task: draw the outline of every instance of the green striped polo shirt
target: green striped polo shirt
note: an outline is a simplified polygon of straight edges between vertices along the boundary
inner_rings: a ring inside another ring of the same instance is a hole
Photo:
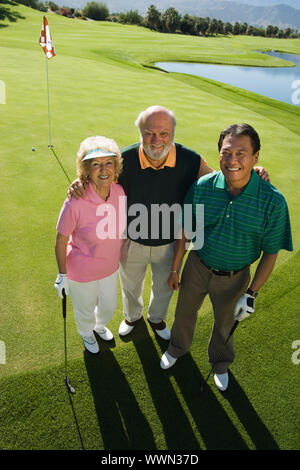
[[[196,204],[204,204],[204,245],[197,251],[202,260],[210,267],[220,270],[237,270],[256,261],[262,253],[275,254],[282,249],[293,251],[289,212],[286,202],[282,194],[268,182],[262,180],[252,169],[251,177],[246,187],[238,196],[232,196],[227,187],[224,175],[221,171],[204,176],[196,181],[190,188],[184,200],[184,206],[191,203],[193,227],[195,231]],[[191,232],[191,228],[187,215],[184,219],[185,210],[183,207],[183,222],[185,231]]]

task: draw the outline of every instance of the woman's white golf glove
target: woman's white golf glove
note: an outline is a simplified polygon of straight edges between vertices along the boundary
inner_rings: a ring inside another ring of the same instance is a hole
[[[239,299],[235,307],[234,314],[234,320],[238,320],[239,322],[246,318],[252,313],[253,313],[255,309],[254,304],[257,293],[253,292],[249,288],[246,293]]]
[[[58,273],[54,286],[60,298],[63,299],[63,295],[62,292],[64,288],[65,294],[66,295],[70,294],[69,293],[69,288],[67,274]]]

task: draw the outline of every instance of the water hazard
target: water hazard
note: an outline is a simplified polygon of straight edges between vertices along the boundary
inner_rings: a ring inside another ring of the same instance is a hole
[[[295,67],[257,67],[235,66],[193,63],[177,62],[158,62],[155,65],[167,71],[183,73],[199,76],[215,80],[241,88],[284,102],[295,105],[300,105],[300,55],[275,52],[268,52],[267,54],[295,63]]]

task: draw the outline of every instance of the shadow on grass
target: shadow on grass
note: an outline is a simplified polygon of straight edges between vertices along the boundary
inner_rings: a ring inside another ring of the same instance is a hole
[[[143,367],[146,380],[156,412],[162,426],[167,450],[199,450],[203,447],[209,450],[249,450],[248,445],[217,397],[216,392],[211,390],[209,384],[205,384],[203,393],[200,392],[200,386],[204,379],[190,353],[183,357],[170,370],[164,371],[160,368],[160,356],[144,321],[140,321],[132,334],[122,340],[133,343]],[[106,353],[94,357],[87,353],[85,355],[85,362],[105,449],[117,450],[151,450],[156,448],[152,427],[145,416],[148,412],[141,409],[125,376],[108,345],[104,345]],[[278,449],[277,444],[249,401],[245,393],[230,372],[230,387],[221,396],[228,401],[248,434],[257,450]],[[167,343],[156,336],[161,352],[165,351]],[[182,398],[180,400],[173,384],[175,379]],[[199,442],[199,434],[204,445]],[[160,451],[165,447],[158,446]],[[187,412],[193,418],[188,417]]]
[[[170,450],[183,450],[181,449],[195,450],[200,449],[200,445],[195,435],[195,433],[183,408],[179,400],[167,373],[160,368],[160,357],[154,345],[152,337],[149,334],[146,324],[144,321],[138,323],[139,330],[130,335],[143,367],[149,390],[158,416],[161,422],[167,447]],[[164,340],[158,339],[165,348],[167,343]]]
[[[110,349],[111,345],[101,342],[101,355],[93,356],[87,352],[84,353],[84,360],[93,396],[95,407],[103,441],[104,449],[115,450],[131,450],[156,449],[152,431],[140,408],[123,372]]]
[[[160,368],[160,358],[150,336],[143,341],[133,340],[137,352],[143,365],[146,378],[153,401],[163,426],[168,449],[178,449],[193,450],[200,449],[201,445],[179,400],[171,382],[172,376],[177,383],[184,401],[192,417],[196,427],[207,449],[247,449],[247,445],[214,395],[207,386],[205,393],[201,394],[200,389],[203,378],[190,354],[183,357],[171,369],[164,371]],[[168,343],[156,336],[161,352],[165,351]]]
[[[229,374],[230,386],[224,395],[232,407],[247,431],[253,442],[256,450],[279,450],[280,448],[269,431],[261,420],[241,387],[234,377],[232,373]]]
[[[267,450],[271,449],[275,450],[279,448],[273,437],[259,417],[243,390],[230,372],[229,385],[227,392],[218,392],[213,383],[214,393],[210,388],[209,384],[205,384],[202,396],[197,390],[197,397],[194,389],[199,389],[200,372],[197,366],[190,355],[188,355],[180,359],[181,365],[178,360],[178,368],[172,373],[178,384],[204,442],[208,450],[243,450],[250,449],[222,405],[217,399],[216,394],[220,393],[230,404],[252,441],[256,450]]]

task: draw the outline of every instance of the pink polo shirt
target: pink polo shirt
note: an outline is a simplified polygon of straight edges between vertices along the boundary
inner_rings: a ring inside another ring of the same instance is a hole
[[[59,216],[57,227],[57,231],[63,235],[70,237],[67,247],[67,251],[66,266],[69,279],[79,282],[88,282],[101,279],[110,275],[119,268],[120,251],[122,243],[122,234],[126,226],[126,215],[125,194],[121,185],[115,183],[111,183],[109,196],[105,202],[95,191],[91,183],[85,193],[85,198],[65,200]]]

